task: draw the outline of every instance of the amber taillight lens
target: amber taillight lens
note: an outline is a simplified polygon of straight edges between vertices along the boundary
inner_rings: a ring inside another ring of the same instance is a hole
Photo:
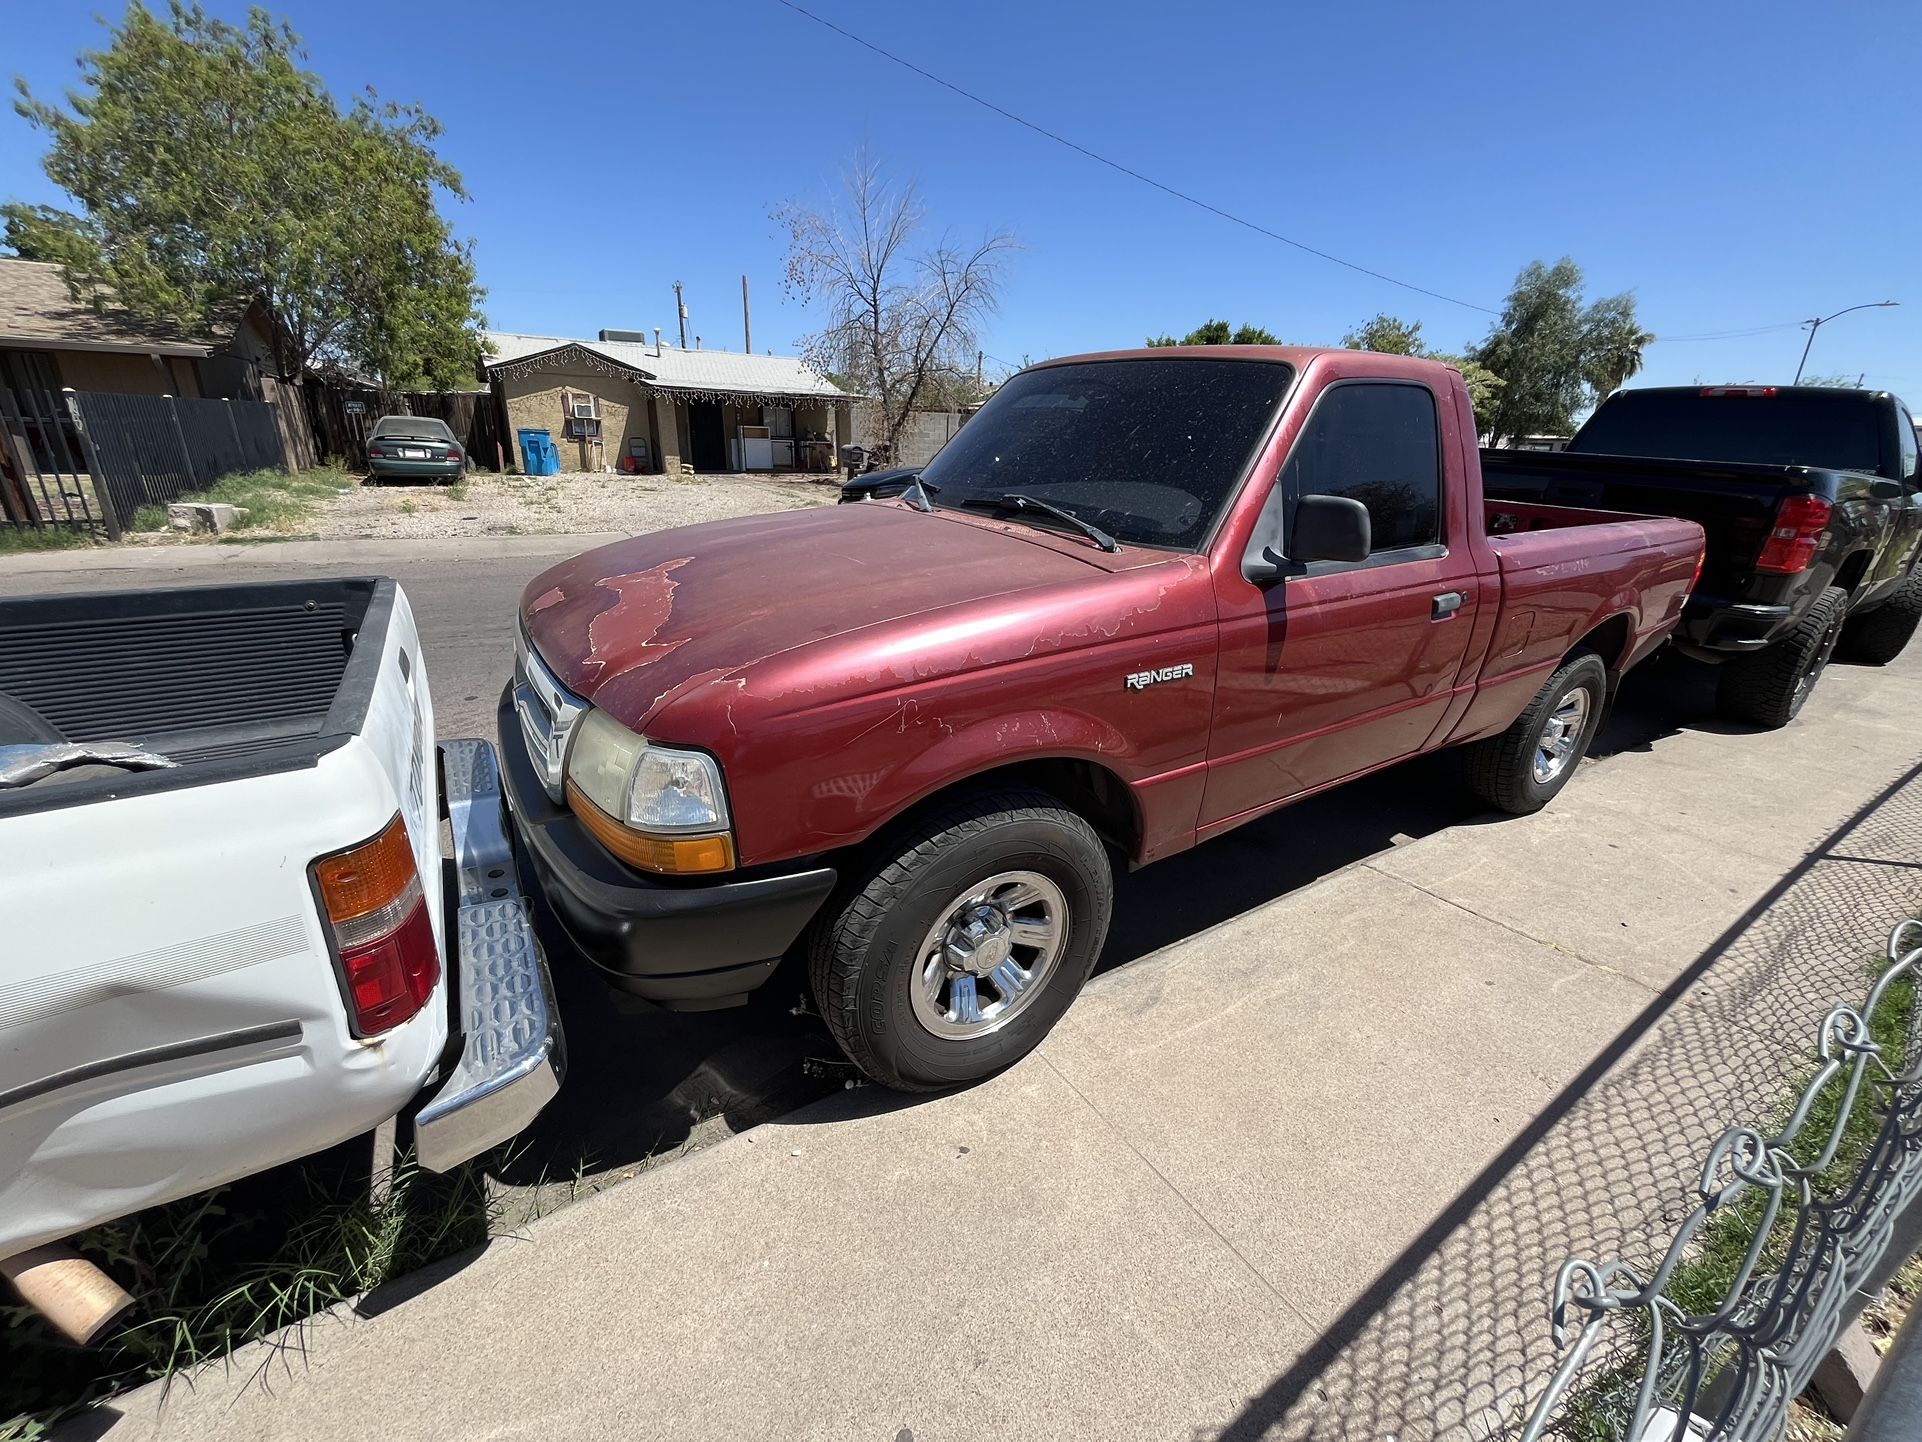
[[[366,1038],[392,1029],[418,1014],[433,994],[441,975],[440,957],[408,834],[398,812],[380,833],[365,843],[317,860],[311,867],[340,959],[353,1033]]]

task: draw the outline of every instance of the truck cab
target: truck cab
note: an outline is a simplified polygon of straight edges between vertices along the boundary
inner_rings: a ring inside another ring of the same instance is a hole
[[[978,1079],[1024,1055],[1064,1010],[1101,950],[1117,870],[1153,863],[1306,795],[1427,750],[1463,744],[1471,782],[1492,807],[1532,812],[1568,783],[1620,679],[1675,627],[1702,554],[1702,531],[1690,522],[1484,500],[1467,388],[1454,370],[1413,358],[1284,347],[1175,347],[1064,358],[1021,372],[910,482],[850,505],[659,532],[584,554],[534,579],[524,596],[516,673],[501,699],[504,774],[516,827],[559,919],[614,984],[672,1006],[732,1005],[798,950],[835,1037],[872,1077],[915,1090]]]

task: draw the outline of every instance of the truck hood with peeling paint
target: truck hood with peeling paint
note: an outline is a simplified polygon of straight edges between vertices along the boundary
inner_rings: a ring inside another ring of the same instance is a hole
[[[1098,552],[1081,539],[946,513],[925,514],[897,505],[866,503],[748,517],[644,535],[586,552],[537,576],[525,591],[520,612],[530,640],[564,685],[639,730],[669,702],[715,682],[741,689],[772,658],[881,627],[896,632],[906,617],[931,627],[930,613],[977,616],[983,631],[1022,623],[1004,603],[1028,592],[1102,587],[1116,571],[1168,564],[1173,558],[1155,551]],[[907,679],[914,669],[895,639],[877,648],[871,680]],[[861,665],[840,646],[843,682]],[[1029,628],[1022,637],[1031,650],[1036,640]]]

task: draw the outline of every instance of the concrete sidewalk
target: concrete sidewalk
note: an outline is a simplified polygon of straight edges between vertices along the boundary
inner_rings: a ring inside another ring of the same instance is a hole
[[[1705,721],[1594,764],[1541,816],[1464,824],[1391,849],[1096,978],[1041,1052],[993,1083],[932,1101],[854,1091],[662,1168],[535,1224],[374,1317],[323,1317],[279,1352],[253,1347],[193,1383],[122,1398],[111,1438],[566,1436],[891,1439],[1485,1436],[1538,1388],[1556,1359],[1546,1321],[1551,1274],[1568,1253],[1630,1256],[1660,1249],[1710,1138],[1766,1106],[1827,1005],[1863,990],[1863,958],[1922,893],[1922,647],[1886,671],[1833,667],[1801,720],[1780,733],[1724,734]],[[1219,865],[1261,866],[1261,850],[1222,842]]]

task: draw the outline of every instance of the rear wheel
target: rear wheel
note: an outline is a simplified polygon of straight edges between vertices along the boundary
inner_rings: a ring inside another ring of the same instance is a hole
[[[1838,586],[1826,587],[1787,634],[1761,651],[1726,662],[1721,667],[1717,691],[1717,708],[1725,717],[1773,729],[1785,725],[1797,715],[1813,691],[1836,648],[1847,618],[1848,593]]]
[[[1922,562],[1918,562],[1902,585],[1893,596],[1868,613],[1851,617],[1845,624],[1835,653],[1838,659],[1857,664],[1883,665],[1897,658],[1905,648],[1922,621]]]
[[[809,972],[818,1005],[837,1043],[869,1077],[906,1091],[927,1091],[982,1080],[1019,1060],[1042,1040],[1082,988],[1105,938],[1112,902],[1112,875],[1105,848],[1088,823],[1045,792],[1008,787],[938,809],[892,839],[818,927],[809,942]]]
[[[1568,783],[1599,728],[1607,693],[1607,671],[1601,659],[1590,652],[1568,658],[1550,677],[1529,705],[1504,733],[1472,744],[1464,750],[1469,785],[1486,804],[1517,816],[1539,811]]]

